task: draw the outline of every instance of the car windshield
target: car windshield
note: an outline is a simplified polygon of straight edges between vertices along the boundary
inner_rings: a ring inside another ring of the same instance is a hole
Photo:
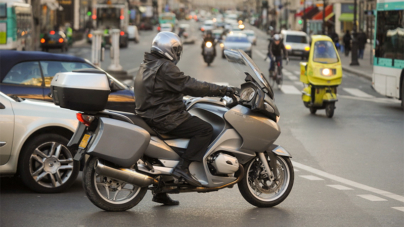
[[[226,42],[248,42],[250,41],[246,38],[248,37],[240,36],[231,36],[226,38]]]
[[[313,61],[315,62],[327,64],[333,63],[337,63],[339,61],[334,45],[331,41],[318,41],[314,44]]]
[[[271,98],[273,98],[273,91],[271,87],[261,71],[258,67],[253,61],[244,51],[240,50],[225,50],[224,53],[227,59],[231,64],[237,73],[238,76],[246,77],[247,74],[251,76],[258,84],[262,89],[266,90],[266,91]]]
[[[307,43],[307,40],[306,36],[298,35],[287,35],[285,41],[289,43]]]

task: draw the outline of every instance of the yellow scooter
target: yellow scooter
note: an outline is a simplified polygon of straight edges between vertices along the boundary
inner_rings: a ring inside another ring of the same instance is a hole
[[[325,109],[327,117],[332,118],[334,114],[335,104],[338,100],[336,95],[338,85],[340,85],[342,81],[342,72],[341,61],[333,42],[328,36],[320,35],[314,35],[312,39],[311,47],[309,55],[308,62],[300,62],[301,71],[300,76],[300,81],[307,85],[302,92],[302,99],[305,106],[310,109],[311,114],[315,114],[318,109]]]

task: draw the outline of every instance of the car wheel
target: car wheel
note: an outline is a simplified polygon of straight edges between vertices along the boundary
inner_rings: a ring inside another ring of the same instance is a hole
[[[42,193],[53,193],[60,192],[70,187],[76,179],[79,172],[80,164],[79,162],[72,160],[76,151],[70,151],[67,147],[68,139],[60,135],[52,133],[46,133],[37,136],[29,140],[23,147],[20,154],[19,165],[18,169],[23,182],[27,186],[34,191]]]

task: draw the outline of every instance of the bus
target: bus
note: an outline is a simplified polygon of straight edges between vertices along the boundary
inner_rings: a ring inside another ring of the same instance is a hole
[[[160,26],[162,24],[168,23],[172,24],[173,28],[175,26],[176,22],[176,17],[174,13],[167,12],[165,13],[161,13],[159,16],[159,22]]]
[[[375,18],[374,42],[373,46],[374,50],[374,61],[373,66],[372,85],[377,92],[385,96],[400,99],[403,110],[404,110],[404,0],[377,0],[377,6],[374,12]]]

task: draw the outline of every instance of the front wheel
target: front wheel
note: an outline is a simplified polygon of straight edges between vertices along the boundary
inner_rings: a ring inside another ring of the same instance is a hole
[[[294,180],[294,172],[292,164],[288,157],[277,156],[276,167],[278,178],[274,179],[273,173],[267,173],[261,160],[257,157],[250,161],[245,169],[245,176],[238,184],[239,190],[246,201],[255,206],[260,207],[272,207],[277,205],[285,200],[289,194],[293,186]],[[268,161],[269,163],[269,157],[267,156]]]
[[[95,157],[91,157],[86,163],[83,172],[83,186],[87,196],[93,204],[102,209],[108,211],[125,211],[135,206],[142,200],[145,195],[147,191],[146,187],[142,188],[138,186],[122,181],[112,178],[100,175],[95,172],[95,165],[98,160],[99,159]]]
[[[328,103],[326,106],[325,111],[326,111],[326,115],[328,118],[332,118],[334,114],[335,104],[333,101],[332,103]]]

